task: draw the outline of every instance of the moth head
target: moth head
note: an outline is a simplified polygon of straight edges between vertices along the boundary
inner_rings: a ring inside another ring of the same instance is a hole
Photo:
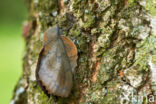
[[[52,41],[56,41],[59,37],[60,36],[59,27],[60,26],[56,25],[52,27],[50,27],[48,28],[44,35],[43,44],[45,45]]]

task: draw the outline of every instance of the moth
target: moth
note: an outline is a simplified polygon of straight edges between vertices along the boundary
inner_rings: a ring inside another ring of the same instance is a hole
[[[58,25],[54,25],[56,26],[51,27],[44,33],[43,42],[43,47],[39,55],[39,56],[36,69],[36,79],[38,83],[43,90],[48,96],[51,94],[62,97],[68,97],[71,91],[73,84],[73,75],[75,68],[77,65],[77,49],[74,43],[68,38],[64,36],[60,30]]]

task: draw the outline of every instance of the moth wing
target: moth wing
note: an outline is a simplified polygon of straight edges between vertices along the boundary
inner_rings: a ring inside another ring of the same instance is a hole
[[[42,89],[46,95],[50,97],[50,95],[43,85],[42,84],[41,79],[40,81],[39,72],[41,63],[42,55],[43,57],[44,48],[42,48],[39,54],[37,65],[35,73],[36,78],[37,82]]]
[[[62,41],[63,40],[65,47],[65,49],[69,58],[72,69],[72,72],[74,72],[74,70],[77,65],[77,57],[78,59],[77,53],[77,49],[75,45],[70,39],[65,36],[61,36]]]
[[[39,74],[38,76],[42,84],[45,88],[49,92],[55,95],[63,97],[67,97],[69,94],[71,90],[72,86],[72,75],[71,68],[70,64],[69,59],[65,50],[64,44],[63,43],[61,39],[60,39],[56,42],[55,42],[49,51],[47,55],[43,56],[40,61],[40,65],[38,73]]]

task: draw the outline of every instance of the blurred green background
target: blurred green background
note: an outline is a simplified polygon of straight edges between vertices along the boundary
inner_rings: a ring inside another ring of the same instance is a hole
[[[13,90],[22,73],[22,60],[24,48],[24,41],[22,37],[22,27],[23,21],[27,19],[27,12],[26,5],[24,2],[24,0],[1,0],[0,3],[0,104],[9,104],[11,97],[12,99]]]

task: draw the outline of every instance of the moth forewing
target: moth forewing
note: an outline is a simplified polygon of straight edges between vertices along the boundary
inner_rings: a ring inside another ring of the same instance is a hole
[[[68,97],[71,91],[72,86],[73,82],[72,77],[72,72],[74,72],[74,70],[77,64],[77,49],[74,43],[68,38],[64,36],[61,36],[60,38],[59,32],[60,34],[59,30],[58,25],[48,28],[44,35],[43,45],[43,49],[41,51],[39,55],[36,72],[36,78],[38,83],[43,90],[47,95],[52,94],[63,97]]]
[[[40,75],[38,75],[41,82],[48,92],[49,92],[55,95],[63,97],[68,97],[69,94],[71,90],[72,86],[72,75],[71,68],[67,54],[64,48],[63,42],[60,38],[59,40],[57,40],[49,50],[48,54],[43,56],[42,57],[40,61],[41,61],[40,66],[38,73]]]
[[[58,51],[57,56],[57,63],[61,64],[60,65],[58,68],[59,73],[58,71],[57,81],[59,86],[58,86],[59,88],[57,89],[60,89],[60,94],[62,94],[62,96],[67,97],[69,94],[71,90],[72,86],[72,72],[71,67],[68,56],[67,55],[63,42],[60,38],[58,41],[58,44],[57,53]]]
[[[61,36],[61,38],[64,44],[65,48],[66,51],[69,59],[72,70],[73,74],[75,72],[75,68],[77,65],[77,57],[78,59],[77,53],[77,49],[74,43],[68,38],[64,36]]]

